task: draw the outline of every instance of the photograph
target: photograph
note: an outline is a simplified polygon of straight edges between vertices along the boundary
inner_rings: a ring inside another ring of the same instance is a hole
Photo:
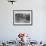
[[[32,10],[13,10],[13,24],[31,24],[32,23],[31,18],[32,14]]]

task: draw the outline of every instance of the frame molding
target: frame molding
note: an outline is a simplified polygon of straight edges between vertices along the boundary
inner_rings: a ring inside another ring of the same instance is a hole
[[[32,26],[33,24],[33,11],[31,10],[13,10],[13,25],[16,26],[14,25],[21,26]],[[31,24],[14,24],[14,12],[17,11],[31,11]]]

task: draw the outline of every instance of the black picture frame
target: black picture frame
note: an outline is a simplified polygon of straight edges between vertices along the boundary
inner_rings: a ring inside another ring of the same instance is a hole
[[[32,25],[33,24],[33,11],[32,10],[13,10],[13,25]],[[16,18],[18,17],[19,18],[20,17],[21,19],[18,19],[18,21],[17,20]],[[23,19],[22,18],[28,18],[28,19],[25,19],[25,20]],[[23,15],[24,17],[22,17]],[[29,20],[28,22],[27,20]],[[20,22],[18,22],[19,20]],[[21,21],[23,21],[22,23]],[[16,16],[18,16],[16,17]],[[27,16],[29,16],[27,17]],[[22,20],[20,21],[20,20]],[[26,16],[26,17],[25,16]],[[22,18],[21,17],[22,17]]]

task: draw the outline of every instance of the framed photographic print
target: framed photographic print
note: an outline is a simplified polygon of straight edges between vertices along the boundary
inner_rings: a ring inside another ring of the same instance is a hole
[[[13,24],[16,25],[32,25],[32,10],[13,10]]]

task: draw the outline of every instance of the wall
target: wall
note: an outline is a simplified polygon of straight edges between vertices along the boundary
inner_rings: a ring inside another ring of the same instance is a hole
[[[17,36],[18,32],[23,32],[30,33],[31,34],[31,38],[34,40],[41,41],[39,40],[44,40],[42,41],[46,40],[46,0],[17,0],[16,3],[15,2],[13,6],[10,2],[9,2],[6,0],[0,0],[0,40],[9,40],[13,39],[14,40]],[[13,10],[25,10],[23,9],[28,10],[32,10],[33,12],[33,25],[31,26],[14,26],[13,23]]]

